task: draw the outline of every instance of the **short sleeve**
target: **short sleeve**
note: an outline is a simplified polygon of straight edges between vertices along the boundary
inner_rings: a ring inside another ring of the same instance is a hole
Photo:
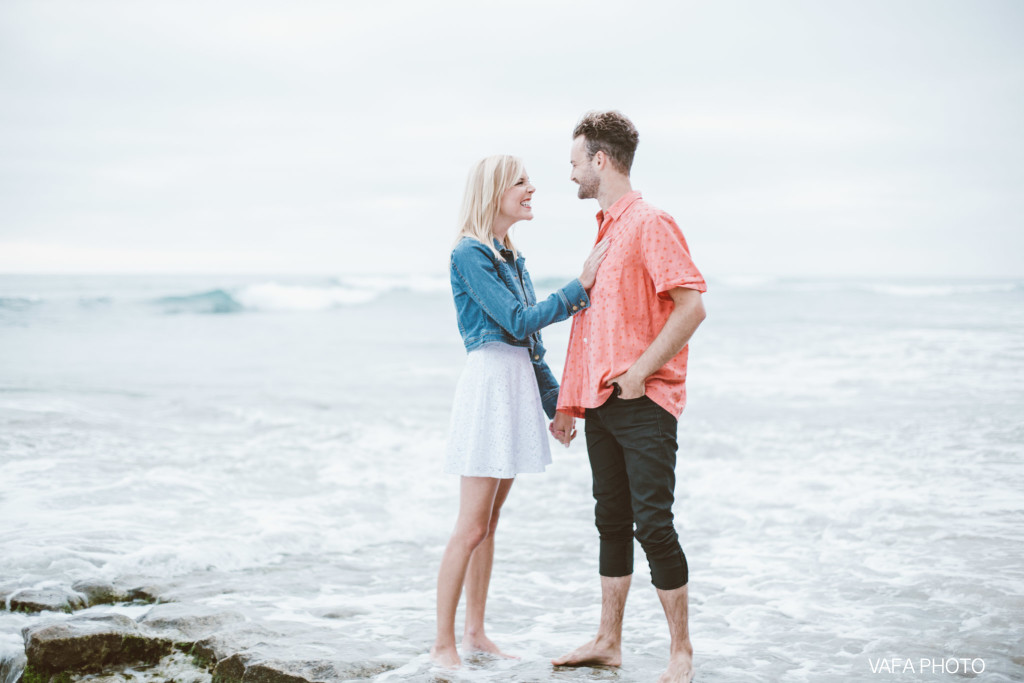
[[[707,291],[705,280],[691,258],[687,244],[681,231],[671,216],[659,211],[644,222],[641,231],[641,249],[644,265],[651,277],[659,297],[668,298],[668,291],[677,287],[683,287],[703,292]]]

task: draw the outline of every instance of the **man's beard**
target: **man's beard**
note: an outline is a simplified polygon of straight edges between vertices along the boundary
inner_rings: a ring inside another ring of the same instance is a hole
[[[597,198],[600,184],[599,177],[591,176],[586,178],[581,179],[579,183],[578,194],[578,198],[582,199],[593,198]]]

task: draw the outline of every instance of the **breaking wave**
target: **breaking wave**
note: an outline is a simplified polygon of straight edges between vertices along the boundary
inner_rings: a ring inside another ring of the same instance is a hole
[[[427,294],[447,291],[449,284],[437,278],[413,277],[406,280],[384,277],[353,277],[342,282],[334,281],[325,285],[303,285],[266,282],[229,289],[220,288],[188,295],[163,297],[155,301],[169,313],[235,313],[247,311],[323,311],[353,305],[365,304],[389,293],[402,291]]]

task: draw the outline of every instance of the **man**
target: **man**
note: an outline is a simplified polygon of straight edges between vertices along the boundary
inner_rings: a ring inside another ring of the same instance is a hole
[[[684,408],[688,341],[705,316],[701,295],[707,288],[703,278],[690,258],[685,239],[671,216],[647,204],[631,186],[629,175],[639,136],[632,122],[617,111],[586,113],[573,132],[571,179],[579,185],[578,197],[599,200],[597,241],[610,240],[607,256],[590,293],[591,307],[574,318],[556,416],[550,430],[566,446],[572,438],[574,417],[585,417],[585,433],[592,471],[596,523],[600,535],[601,621],[595,639],[551,663],[558,666],[621,665],[622,618],[633,569],[633,534],[642,544],[670,628],[670,662],[659,682],[689,682],[692,678],[692,647],[688,632],[688,568],[673,523],[677,418]]]

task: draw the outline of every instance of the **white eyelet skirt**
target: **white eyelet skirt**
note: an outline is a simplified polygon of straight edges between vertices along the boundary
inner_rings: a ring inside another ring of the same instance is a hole
[[[546,418],[540,398],[538,386],[528,349],[496,342],[486,344],[468,353],[467,362],[456,387],[444,471],[451,474],[479,477],[512,478],[518,474],[542,472],[551,461]]]

